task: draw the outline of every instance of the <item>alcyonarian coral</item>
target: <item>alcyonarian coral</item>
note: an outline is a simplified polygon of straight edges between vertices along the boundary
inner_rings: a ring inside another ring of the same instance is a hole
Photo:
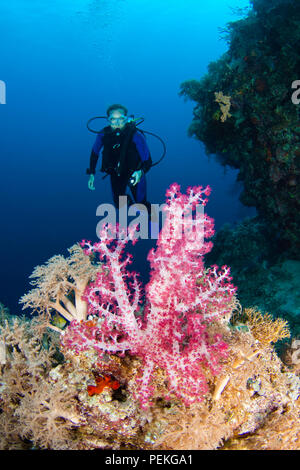
[[[155,249],[150,251],[151,278],[144,292],[137,278],[137,274],[126,269],[131,259],[129,255],[124,260],[122,256],[129,239],[135,242],[134,229],[118,240],[112,239],[108,226],[104,229],[99,243],[84,242],[87,257],[79,247],[80,255],[74,259],[73,273],[77,272],[76,284],[81,282],[79,272],[83,265],[82,280],[87,286],[81,301],[89,305],[82,320],[72,320],[61,335],[48,329],[54,298],[59,298],[59,305],[65,307],[69,299],[75,307],[73,296],[75,279],[66,279],[67,265],[60,278],[55,267],[53,282],[40,282],[42,302],[33,303],[41,314],[32,320],[4,318],[0,331],[0,341],[5,358],[0,365],[0,449],[30,448],[63,449],[229,449],[233,448],[258,449],[299,449],[300,422],[299,417],[299,377],[279,360],[272,343],[288,334],[286,322],[271,319],[270,315],[263,316],[253,308],[238,316],[234,312],[241,309],[227,266],[204,268],[203,257],[211,248],[212,243],[204,240],[213,234],[212,220],[196,209],[204,204],[210,188],[189,188],[186,195],[181,194],[176,184],[168,188],[165,223]],[[99,252],[100,263],[92,262],[89,257]],[[295,358],[298,344],[292,343]],[[196,218],[191,218],[192,208],[196,210]],[[61,296],[65,287],[67,298]],[[40,299],[36,291],[32,297]]]
[[[72,430],[84,420],[79,417],[76,408],[76,402],[74,398],[74,389],[70,386],[66,389],[61,382],[56,384],[52,381],[49,373],[55,363],[54,355],[56,350],[51,346],[47,351],[43,346],[43,338],[36,333],[33,322],[14,318],[10,323],[6,322],[0,329],[0,338],[5,345],[6,352],[5,361],[0,370],[0,449],[9,449],[28,448],[30,441],[40,448],[63,449],[73,447],[72,440]]]
[[[61,335],[46,328],[49,323],[44,311],[51,313],[52,297],[46,295],[45,284],[40,283],[45,302],[39,316],[30,321],[6,318],[0,330],[0,340],[4,348],[4,360],[0,368],[0,449],[28,448],[65,449],[223,449],[230,448],[282,449],[299,449],[300,422],[299,417],[299,399],[300,379],[276,355],[272,343],[288,334],[285,322],[261,316],[256,310],[248,310],[249,315],[235,315],[235,311],[243,309],[235,295],[235,289],[230,282],[229,268],[204,267],[203,257],[211,248],[212,243],[204,240],[213,234],[212,220],[196,209],[205,203],[210,188],[189,188],[186,195],[181,194],[176,183],[168,189],[165,222],[155,249],[150,252],[151,277],[143,292],[136,273],[126,270],[131,258],[122,256],[129,239],[134,241],[134,229],[118,240],[112,239],[109,227],[104,229],[99,244],[85,242],[88,264],[90,254],[99,253],[101,263],[91,265],[99,272],[88,283],[83,300],[88,303],[87,320],[72,320]],[[80,253],[78,270],[84,262]],[[196,218],[192,218],[192,208],[196,210]],[[53,292],[55,281],[48,284]],[[84,269],[83,280],[88,279]],[[245,323],[239,324],[240,316]]]
[[[84,297],[88,304],[88,312],[93,318],[93,322],[83,323],[72,321],[63,335],[63,346],[68,350],[85,351],[92,347],[98,352],[100,361],[105,353],[122,355],[128,353],[142,360],[134,392],[139,399],[142,406],[147,407],[154,392],[153,379],[158,368],[165,371],[168,384],[167,398],[173,394],[182,400],[187,405],[201,400],[208,389],[207,378],[209,372],[214,375],[220,371],[220,359],[226,355],[226,345],[218,333],[210,334],[207,326],[211,323],[219,323],[229,318],[236,303],[235,296],[236,288],[231,284],[230,269],[226,266],[204,269],[203,255],[211,249],[212,244],[204,239],[213,236],[213,220],[198,210],[196,218],[192,216],[193,210],[205,205],[207,201],[204,196],[210,195],[210,188],[195,187],[187,189],[187,195],[181,194],[179,186],[175,183],[166,191],[167,201],[165,206],[166,218],[158,239],[156,250],[151,250],[148,256],[151,268],[151,278],[146,288],[146,297],[143,320],[137,317],[138,306],[142,301],[142,290],[135,273],[128,272],[126,268],[130,261],[130,256],[122,260],[123,250],[130,239],[134,241],[134,230],[118,239],[113,239],[109,226],[102,230],[100,242],[93,245],[89,242],[83,242],[86,254],[98,253],[101,261],[105,260],[108,269],[97,274],[96,280],[89,284]]]
[[[227,444],[226,449],[233,450],[299,450],[300,446],[299,414],[299,405],[298,407],[290,409],[283,413],[273,413],[262,428],[261,428],[253,435],[251,435],[234,439]]]
[[[228,344],[228,355],[223,362],[223,376],[212,379],[210,390],[203,401],[186,407],[179,403],[174,403],[165,411],[165,415],[160,420],[160,427],[153,442],[154,448],[175,449],[197,449],[201,450],[237,448],[262,449],[299,449],[300,422],[299,405],[300,382],[297,376],[285,368],[270,344],[259,343],[246,326],[243,330],[232,327],[228,330],[225,325],[223,332],[224,339]],[[215,393],[219,383],[224,377],[228,378],[226,385],[217,398]],[[281,423],[286,432],[280,431]],[[286,428],[290,419],[290,429]]]
[[[96,264],[92,264],[91,259],[85,255],[79,244],[77,244],[68,249],[70,256],[67,258],[61,255],[54,256],[47,261],[44,265],[36,267],[30,277],[34,279],[30,283],[36,287],[23,296],[20,301],[23,305],[23,309],[32,307],[33,311],[46,313],[50,319],[53,310],[58,312],[61,316],[70,322],[75,319],[78,321],[85,320],[87,316],[87,304],[83,297],[85,289],[89,281],[95,278],[96,273],[100,270],[100,266]],[[48,326],[53,329],[60,331],[61,330],[49,322]]]

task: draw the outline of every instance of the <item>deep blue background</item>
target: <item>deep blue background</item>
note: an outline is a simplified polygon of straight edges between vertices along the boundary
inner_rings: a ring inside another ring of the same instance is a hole
[[[187,130],[192,118],[193,103],[184,101],[178,94],[181,82],[190,79],[200,79],[205,73],[209,62],[216,60],[227,48],[225,41],[221,40],[218,28],[238,18],[231,8],[248,6],[248,0],[217,0],[210,2],[195,0],[2,0],[0,6],[0,79],[5,81],[7,89],[7,104],[0,105],[1,203],[0,257],[1,265],[0,301],[10,308],[13,314],[21,311],[17,300],[29,289],[28,278],[34,267],[56,254],[65,254],[68,247],[84,238],[96,241],[96,209],[99,204],[112,201],[108,177],[103,182],[98,174],[95,192],[88,191],[85,170],[89,163],[90,150],[95,138],[85,127],[88,117],[105,114],[106,108],[114,102],[122,102],[134,116],[142,116],[146,119],[141,128],[159,134],[167,144],[167,156],[159,166],[154,167],[148,175],[148,198],[151,202],[164,203],[166,188],[173,182],[178,182],[184,191],[190,185],[210,185],[213,190],[207,209],[208,214],[215,219],[216,230],[225,222],[239,220],[254,211],[242,206],[237,199],[242,188],[235,182],[236,172],[229,169],[226,173],[214,159],[206,157],[201,143],[187,136]],[[140,241],[135,247],[135,262],[138,269],[147,272],[146,254],[152,242]],[[161,145],[150,136],[148,141],[154,161],[161,156]]]

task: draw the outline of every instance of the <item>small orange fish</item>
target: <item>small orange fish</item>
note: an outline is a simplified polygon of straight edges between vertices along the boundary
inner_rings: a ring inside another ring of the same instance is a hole
[[[92,385],[87,387],[87,389],[89,396],[92,396],[96,394],[101,394],[104,388],[107,387],[111,388],[114,390],[118,389],[120,387],[120,383],[118,381],[114,380],[109,376],[106,375],[95,377],[96,383],[98,385],[94,386]]]

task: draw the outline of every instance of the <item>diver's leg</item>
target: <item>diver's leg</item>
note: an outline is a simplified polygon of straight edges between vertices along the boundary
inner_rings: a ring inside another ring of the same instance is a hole
[[[148,219],[149,235],[153,238],[158,238],[159,232],[159,214],[154,210],[153,215],[151,209],[151,203],[147,199],[147,191],[146,178],[144,172],[140,181],[135,186],[129,185],[133,196],[136,203],[140,203],[145,205],[147,210],[148,215]]]
[[[148,212],[149,220],[151,219],[151,203],[146,199],[147,191],[147,187],[145,174],[143,174],[140,181],[134,186],[130,185],[130,188],[135,202],[138,203],[144,204],[146,207]]]
[[[128,202],[129,205],[133,202],[131,196],[126,194],[126,192],[127,180],[118,176],[112,173],[111,178],[111,185],[112,193],[114,204],[117,209],[119,209],[119,196],[128,196],[129,201]]]

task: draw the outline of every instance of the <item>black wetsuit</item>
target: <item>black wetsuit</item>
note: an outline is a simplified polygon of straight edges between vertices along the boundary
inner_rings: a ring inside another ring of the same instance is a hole
[[[119,196],[126,195],[129,197],[129,204],[134,202],[143,204],[147,207],[150,217],[151,209],[151,205],[147,200],[147,194],[146,179],[145,175],[150,169],[152,162],[151,156],[145,139],[141,131],[131,124],[126,124],[122,130],[118,129],[112,130],[110,126],[104,128],[98,135],[92,149],[90,159],[90,166],[87,172],[90,174],[95,174],[96,168],[101,148],[102,150],[102,162],[101,171],[110,174],[113,199],[115,206],[118,207],[119,201]],[[140,181],[134,186],[128,183],[134,171],[139,170],[140,168],[143,172]],[[127,185],[129,186],[134,200],[126,192]],[[121,153],[124,147],[126,148],[125,155]]]

